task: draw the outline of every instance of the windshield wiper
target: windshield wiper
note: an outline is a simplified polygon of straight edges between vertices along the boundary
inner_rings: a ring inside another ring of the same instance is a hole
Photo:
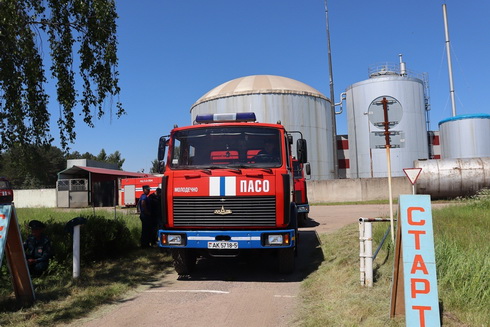
[[[199,169],[206,173],[207,174],[211,174],[211,170],[218,169],[222,168],[218,166],[207,166],[205,167],[201,167],[197,168]]]
[[[228,166],[226,167],[230,167],[242,169],[257,169],[262,170],[264,171],[272,174],[273,172],[274,171],[270,168],[260,167],[258,167],[254,165],[246,165],[243,164],[239,165]]]
[[[202,167],[198,168],[208,174],[211,174],[211,170],[220,169],[227,169],[235,171],[241,173],[241,171],[239,168],[227,166],[219,166],[213,165],[215,166],[210,166]]]
[[[236,172],[237,172],[241,174],[241,172],[242,172],[240,168],[236,167],[227,167],[225,168]]]
[[[231,169],[237,169],[241,171],[241,169],[249,169],[254,167],[252,166],[243,164],[240,164],[236,165],[230,165],[226,167],[229,167]]]

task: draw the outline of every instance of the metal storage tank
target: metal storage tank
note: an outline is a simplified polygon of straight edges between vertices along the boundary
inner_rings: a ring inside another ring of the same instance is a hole
[[[441,151],[441,156],[443,159],[448,158],[467,158],[490,157],[490,114],[469,114],[467,115],[459,115],[440,121],[439,124]]]
[[[193,123],[197,114],[241,112],[255,112],[258,122],[273,123],[280,121],[288,131],[301,131],[308,144],[308,157],[311,167],[311,180],[318,180],[335,179],[335,171],[333,155],[332,124],[332,117],[330,100],[317,90],[299,81],[285,77],[270,75],[253,75],[239,78],[223,83],[202,96],[191,108],[191,118]]]
[[[369,68],[369,79],[354,84],[348,87],[345,93],[348,124],[349,148],[350,167],[347,178],[356,178],[387,177],[388,173],[385,145],[383,97],[388,101],[388,115],[391,150],[391,166],[392,176],[404,176],[403,168],[413,167],[414,160],[428,158],[427,116],[428,104],[428,99],[425,91],[427,86],[424,73],[418,75],[406,71],[405,64],[401,62],[400,65],[394,64],[375,65]]]
[[[451,198],[461,196],[466,196],[475,194],[480,190],[484,188],[490,188],[490,158],[464,158],[460,159],[426,160],[418,160],[414,162],[414,168],[423,168],[415,186],[418,194],[430,194],[432,198]]]

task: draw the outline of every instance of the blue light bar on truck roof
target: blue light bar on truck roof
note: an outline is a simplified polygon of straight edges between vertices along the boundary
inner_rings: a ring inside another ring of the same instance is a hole
[[[254,112],[244,112],[240,113],[226,113],[212,114],[196,115],[196,123],[202,123],[225,122],[256,122],[256,117]]]

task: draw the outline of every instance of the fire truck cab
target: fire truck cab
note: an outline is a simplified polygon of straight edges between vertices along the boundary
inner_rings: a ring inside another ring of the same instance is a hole
[[[279,272],[288,273],[293,272],[298,236],[297,206],[294,201],[293,167],[291,150],[293,139],[281,124],[256,123],[255,113],[245,113],[204,115],[196,116],[196,125],[173,129],[169,136],[160,138],[158,159],[162,161],[167,152],[162,181],[162,213],[163,229],[159,230],[159,246],[171,249],[176,271],[180,274],[189,274],[195,267],[197,258],[201,256],[236,256],[245,251],[256,250],[271,251],[277,255]],[[304,164],[307,160],[306,141],[301,138],[296,143],[298,161]]]

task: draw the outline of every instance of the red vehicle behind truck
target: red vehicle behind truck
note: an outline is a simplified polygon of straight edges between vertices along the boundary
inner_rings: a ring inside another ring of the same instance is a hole
[[[13,192],[12,187],[8,179],[4,178],[5,177],[0,177],[0,204],[11,204],[13,201]]]
[[[195,267],[197,258],[201,256],[226,257],[237,256],[244,252],[257,251],[268,251],[277,255],[279,272],[288,273],[293,272],[298,238],[297,206],[294,200],[293,163],[291,150],[294,137],[280,124],[257,123],[254,113],[198,115],[194,126],[174,128],[169,136],[160,138],[158,159],[162,162],[167,151],[162,182],[162,218],[164,227],[159,232],[159,246],[171,249],[176,271],[180,274],[190,274]],[[296,155],[300,163],[307,163],[306,141],[301,138],[296,141]]]
[[[120,194],[120,206],[135,206],[143,193],[143,186],[146,185],[150,186],[150,189],[152,193],[156,191],[156,189],[161,187],[161,177],[155,176],[147,176],[149,177],[135,178],[129,178],[121,179]]]

